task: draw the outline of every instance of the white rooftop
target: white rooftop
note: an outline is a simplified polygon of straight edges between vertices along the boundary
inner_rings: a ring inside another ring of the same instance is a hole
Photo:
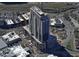
[[[40,15],[43,14],[45,13],[43,12],[39,9],[40,8],[35,7],[34,6],[35,11],[39,13]]]
[[[27,15],[30,16],[30,12],[27,12]]]
[[[59,20],[61,25],[63,22],[61,19],[62,18],[58,18],[57,20],[55,18],[52,18],[50,21],[50,25],[55,25],[57,22],[58,19],[58,22]]]
[[[49,57],[58,57],[53,55],[53,54],[46,56]]]
[[[16,57],[24,57],[28,55],[29,55],[29,53],[23,49],[21,45],[17,45],[19,46],[12,46],[14,47],[10,48],[11,52],[12,50],[14,54],[18,56]]]
[[[10,19],[5,19],[6,23],[9,24],[14,24],[14,22]]]
[[[19,15],[18,17],[20,21],[24,21],[24,19],[22,19]]]
[[[60,18],[57,19],[60,20],[61,24],[63,23],[62,19]]]
[[[50,22],[52,24],[50,25],[55,25],[56,21],[55,22],[55,18],[52,18]]]
[[[1,50],[0,51],[0,57],[5,57],[3,56],[7,57],[11,57],[13,56],[20,57],[25,57],[30,54],[30,53],[25,50],[21,45],[15,45],[11,47],[7,47]]]
[[[8,39],[8,41],[10,41],[20,38],[14,31],[12,32],[10,32],[2,36],[3,39]]]
[[[29,18],[29,17],[26,13],[21,15],[24,17],[27,21]]]

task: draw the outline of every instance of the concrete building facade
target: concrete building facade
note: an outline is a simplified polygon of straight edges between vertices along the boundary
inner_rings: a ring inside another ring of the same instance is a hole
[[[49,33],[49,17],[46,15],[48,14],[46,14],[40,10],[40,9],[36,7],[32,7],[30,11],[31,12],[30,17],[29,23],[30,25],[30,30],[32,35],[36,37],[35,38],[39,40],[39,41],[43,43],[44,42],[48,39]]]

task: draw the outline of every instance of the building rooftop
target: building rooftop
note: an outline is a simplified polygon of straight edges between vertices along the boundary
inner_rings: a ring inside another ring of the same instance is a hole
[[[0,39],[0,49],[2,49],[6,47],[7,47],[7,45],[2,39],[1,37]]]
[[[12,56],[17,57],[25,57],[30,54],[29,52],[25,51],[24,47],[23,49],[21,45],[13,45],[15,46],[4,48],[6,49],[0,50],[0,56],[3,57],[14,57]]]
[[[15,23],[10,19],[5,19],[5,20],[8,25],[13,24]]]
[[[54,18],[52,18],[50,22],[52,24],[50,25],[55,25],[56,22]]]
[[[43,12],[38,8],[35,6],[31,8],[33,10],[39,14],[40,15],[44,14],[44,12]]]
[[[10,32],[2,36],[3,39],[9,41],[10,41],[20,38],[14,31],[12,32]]]
[[[22,14],[22,17],[26,18],[24,19],[27,20],[29,19],[29,16],[25,13],[26,14]]]
[[[19,18],[20,22],[25,20],[23,19],[19,16],[18,15],[18,20]]]
[[[58,57],[52,54],[51,54],[46,57]]]
[[[29,53],[23,49],[21,45],[17,45],[19,46],[12,46],[14,47],[10,48],[11,52],[12,50],[14,54],[18,56],[16,57],[27,57],[25,56],[29,55]]]
[[[56,18],[52,18],[50,21],[51,25],[60,24],[61,24],[64,22],[60,19],[62,18],[54,19]]]

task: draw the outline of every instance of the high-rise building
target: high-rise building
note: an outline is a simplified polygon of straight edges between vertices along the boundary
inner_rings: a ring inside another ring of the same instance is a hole
[[[67,52],[63,46],[60,45],[57,41],[57,39],[56,36],[50,35],[50,33],[49,33],[49,21],[50,21],[49,17],[47,16],[48,15],[41,11],[39,8],[36,7],[33,7],[30,9],[30,19],[29,19],[29,25],[26,26],[24,26],[24,29],[30,34],[31,38],[35,39],[35,40],[30,41],[31,42],[31,46],[36,46],[38,50],[38,49],[41,50],[43,53],[53,54],[60,57],[71,57],[71,55]],[[41,43],[43,43],[41,44]],[[30,28],[29,27],[30,27]],[[35,48],[34,49],[35,49]],[[36,50],[35,50],[36,51]]]
[[[43,42],[47,41],[49,34],[49,17],[46,15],[48,14],[46,14],[40,10],[40,9],[36,7],[32,7],[30,11],[31,12],[30,16],[30,20],[29,21],[31,34],[32,35],[41,42],[43,43]]]

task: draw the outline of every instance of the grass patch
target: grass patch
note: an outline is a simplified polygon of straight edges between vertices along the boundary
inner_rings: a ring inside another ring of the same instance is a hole
[[[49,4],[48,2],[46,6],[49,8],[63,8],[70,7],[66,4],[61,2],[59,3],[54,3],[50,2]]]

